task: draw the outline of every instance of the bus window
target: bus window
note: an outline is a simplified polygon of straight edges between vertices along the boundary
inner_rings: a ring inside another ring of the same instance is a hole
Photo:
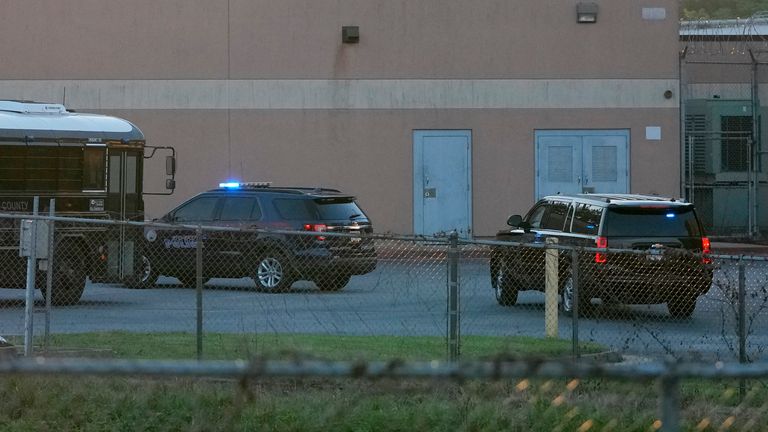
[[[58,168],[57,173],[53,174],[53,180],[55,185],[52,190],[64,191],[69,192],[80,191],[82,187],[82,147],[78,146],[68,146],[57,148],[51,148],[51,155],[55,155],[58,150]]]
[[[82,184],[82,190],[97,190],[101,191],[105,190],[106,153],[105,147],[85,147],[83,155]]]
[[[26,154],[26,147],[15,145],[4,145],[0,147],[0,153],[2,153],[2,158],[0,158],[0,190],[15,191],[25,190],[25,170],[24,170]]]

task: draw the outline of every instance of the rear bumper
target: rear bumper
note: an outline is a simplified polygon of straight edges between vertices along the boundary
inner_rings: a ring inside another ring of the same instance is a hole
[[[656,268],[652,269],[611,266],[601,267],[594,265],[584,271],[582,279],[582,286],[594,297],[609,297],[623,303],[661,303],[666,302],[670,299],[684,295],[702,296],[710,290],[713,278],[713,270],[703,265],[681,268]]]
[[[293,261],[302,274],[313,275],[321,275],[325,273],[346,273],[352,275],[360,275],[370,273],[376,269],[378,259],[374,250],[369,253],[349,255],[337,255],[326,251],[326,253],[318,254],[298,254]]]

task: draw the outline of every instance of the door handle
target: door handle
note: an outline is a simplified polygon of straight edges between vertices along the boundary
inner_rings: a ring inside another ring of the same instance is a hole
[[[577,176],[577,184],[581,184],[581,176]]]

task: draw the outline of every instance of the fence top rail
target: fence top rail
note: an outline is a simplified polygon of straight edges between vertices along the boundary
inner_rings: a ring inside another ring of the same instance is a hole
[[[107,226],[126,226],[139,227],[147,229],[185,229],[193,231],[199,229],[205,232],[248,232],[257,233],[313,236],[319,233],[312,231],[282,230],[245,227],[231,227],[183,224],[175,224],[153,221],[126,221],[103,219],[79,218],[60,216],[37,215],[10,213],[0,213],[0,219],[12,219],[21,220],[25,219],[44,220],[57,222],[89,224]],[[458,239],[458,246],[489,246],[513,248],[518,247],[537,249],[553,248],[562,251],[578,250],[583,252],[596,253],[616,253],[645,255],[648,251],[642,250],[607,248],[539,243],[530,243],[484,239]],[[448,246],[451,240],[451,236],[403,235],[388,233],[363,234],[359,233],[340,233],[323,230],[322,235],[332,237],[357,237],[364,235],[368,238],[379,240],[394,240],[412,242],[416,244],[435,246]],[[710,254],[710,257],[724,261],[750,261],[759,262],[768,261],[768,256],[740,254]],[[690,255],[690,252],[679,251]]]
[[[456,363],[439,361],[419,362],[406,362],[399,360],[366,362],[350,361],[294,360],[289,361],[256,359],[248,361],[133,360],[60,358],[39,358],[14,358],[0,362],[0,375],[11,374],[109,375],[206,376],[233,378],[269,376],[277,377],[322,376],[330,377],[375,378],[389,377],[408,378],[483,379],[530,378],[603,378],[627,380],[644,380],[666,378],[738,379],[743,378],[768,378],[768,361],[747,364],[731,363],[694,363],[654,362],[629,364],[566,360],[540,360],[534,359],[483,361]]]
[[[165,229],[178,229],[195,230],[200,229],[205,232],[246,232],[272,234],[282,234],[316,236],[319,232],[311,231],[285,230],[247,227],[235,227],[215,226],[199,224],[173,224],[165,222],[151,221],[129,221],[106,219],[84,218],[57,216],[8,213],[0,213],[0,219],[30,220],[42,220],[58,222],[110,226],[126,226]],[[341,233],[329,231],[322,231],[321,236],[354,237],[364,235],[368,238],[384,240],[399,240],[423,243],[431,243],[437,245],[447,245],[451,238],[443,236],[403,235],[384,233],[377,234],[349,233]]]
[[[555,249],[563,251],[568,251],[577,250],[582,252],[597,253],[597,252],[610,254],[615,253],[643,255],[649,254],[647,250],[637,249],[600,248],[594,247],[556,244],[536,243],[528,243],[511,241],[491,240],[481,240],[460,240],[460,244],[465,245],[479,245],[511,248],[522,247],[534,249]],[[768,261],[768,256],[758,255],[738,254],[715,254],[711,253],[708,257],[725,261],[758,261],[756,262]],[[702,255],[695,253],[684,250],[679,250],[678,253],[695,256]]]

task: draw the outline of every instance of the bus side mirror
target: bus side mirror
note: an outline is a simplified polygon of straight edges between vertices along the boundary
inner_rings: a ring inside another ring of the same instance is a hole
[[[171,190],[175,190],[175,180],[173,179],[166,179],[166,189]]]
[[[176,171],[176,164],[175,157],[173,156],[166,156],[166,174],[170,176],[174,176]]]

